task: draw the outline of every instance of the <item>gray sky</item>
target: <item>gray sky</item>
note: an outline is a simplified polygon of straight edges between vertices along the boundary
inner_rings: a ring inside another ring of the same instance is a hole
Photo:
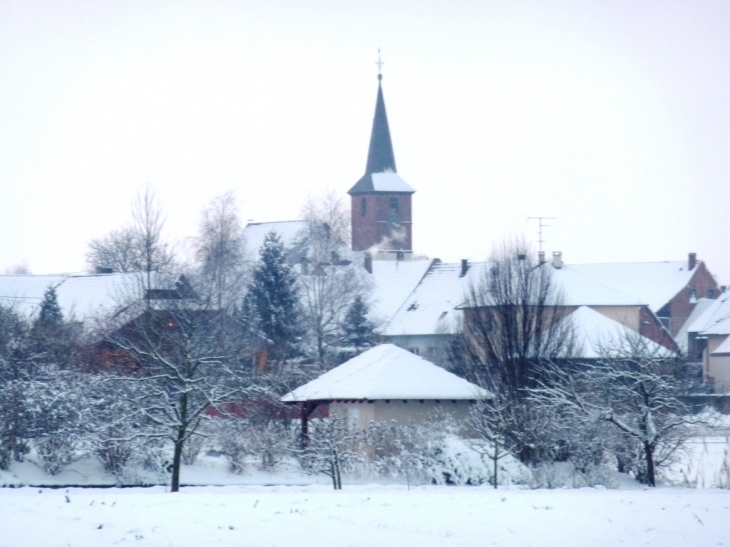
[[[194,236],[201,208],[216,195],[233,188],[242,203],[242,218],[260,221],[297,218],[305,196],[333,188],[344,194],[363,173],[375,100],[377,47],[383,50],[384,91],[399,173],[414,189],[414,250],[446,260],[485,259],[494,241],[519,232],[536,241],[537,225],[526,216],[558,216],[545,234],[547,252],[561,250],[567,263],[676,260],[695,250],[725,285],[730,281],[728,230],[730,155],[730,2],[721,1],[530,1],[236,2],[34,2],[1,0],[0,9],[0,271],[26,260],[34,274],[83,270],[86,242],[124,224],[130,216],[130,200],[148,182],[155,188],[166,212],[170,238]]]

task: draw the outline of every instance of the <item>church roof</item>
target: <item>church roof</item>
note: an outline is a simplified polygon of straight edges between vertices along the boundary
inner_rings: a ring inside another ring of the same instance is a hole
[[[394,155],[381,84],[379,81],[375,112],[365,174],[349,191],[349,195],[355,195],[376,192],[388,192],[412,193],[416,191],[396,174],[396,167]]]

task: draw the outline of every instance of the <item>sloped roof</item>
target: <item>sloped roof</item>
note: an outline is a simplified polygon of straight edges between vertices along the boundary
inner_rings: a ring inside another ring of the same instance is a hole
[[[688,352],[688,336],[689,330],[696,320],[702,316],[716,301],[712,299],[704,298],[699,298],[693,310],[674,338],[681,350],[684,352]]]
[[[365,174],[349,192],[350,195],[355,195],[376,192],[401,193],[415,193],[415,190],[396,173],[390,170],[382,172],[371,173]]]
[[[689,284],[692,277],[702,263],[699,260],[692,270],[688,269],[687,261],[668,261],[662,262],[571,264],[568,267],[621,292],[643,301],[652,311],[657,312],[677,294]]]
[[[384,334],[389,336],[408,335],[427,335],[453,332],[463,312],[455,308],[463,302],[471,283],[479,279],[483,272],[486,263],[470,264],[466,275],[461,277],[461,263],[436,263],[428,271],[423,278],[402,303],[395,314],[385,327]]]
[[[291,246],[295,241],[300,233],[308,227],[307,221],[303,220],[293,220],[289,221],[284,221],[251,223],[247,224],[243,231],[246,249],[254,260],[259,258],[259,251],[267,234],[273,231],[279,235],[285,247]]]
[[[349,191],[349,195],[355,195],[376,192],[386,192],[415,193],[414,189],[398,176],[395,161],[381,84],[379,82],[375,110],[365,173]]]
[[[396,312],[403,302],[418,284],[431,265],[431,260],[407,260],[403,261],[381,260],[373,260],[372,265],[373,274],[369,277],[373,283],[371,310],[371,315],[383,321],[389,320]]]
[[[408,351],[391,344],[384,344],[371,349],[322,375],[318,378],[298,388],[282,397],[280,401],[287,402],[345,399],[366,400],[400,399],[411,400],[429,399],[448,400],[469,400],[489,397],[489,392]]]
[[[139,273],[114,273],[112,274],[37,275],[22,275],[0,276],[0,303],[14,308],[29,317],[36,312],[48,287],[53,286],[56,290],[58,302],[64,317],[82,321],[101,313],[110,312],[127,296],[139,286]]]
[[[581,347],[580,356],[584,358],[599,358],[607,353],[629,352],[633,346],[632,341],[639,339],[643,348],[653,355],[668,357],[674,355],[671,351],[649,339],[640,335],[634,331],[628,329],[618,322],[586,306],[580,306],[562,321],[570,321],[574,329],[578,342]]]
[[[725,292],[712,303],[689,328],[689,332],[695,332],[704,335],[730,335],[730,292]]]
[[[384,334],[391,336],[406,335],[428,335],[448,332],[455,327],[461,315],[461,311],[472,283],[479,283],[489,266],[488,262],[469,263],[466,275],[461,277],[461,263],[439,263],[430,268],[421,281],[405,299],[385,328]],[[593,279],[570,267],[555,269],[549,263],[542,266],[550,269],[555,287],[562,292],[564,306],[639,306],[643,304],[641,300],[620,292]]]

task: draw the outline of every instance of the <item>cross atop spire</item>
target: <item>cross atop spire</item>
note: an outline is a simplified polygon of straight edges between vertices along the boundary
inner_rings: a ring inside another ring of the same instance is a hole
[[[382,79],[382,67],[384,63],[381,58],[381,52],[379,47],[378,49],[378,59],[375,64],[378,68],[378,80],[381,81]]]

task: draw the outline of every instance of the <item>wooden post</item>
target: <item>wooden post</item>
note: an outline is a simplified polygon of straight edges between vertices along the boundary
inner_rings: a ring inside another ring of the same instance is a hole
[[[320,403],[311,401],[306,401],[302,403],[301,410],[301,435],[302,449],[305,449],[308,443],[309,436],[308,435],[308,421],[309,417]]]

